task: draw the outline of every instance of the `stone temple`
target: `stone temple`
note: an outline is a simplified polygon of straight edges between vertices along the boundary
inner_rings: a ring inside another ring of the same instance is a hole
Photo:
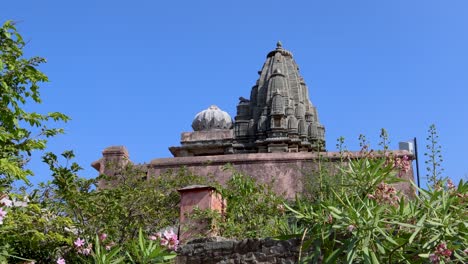
[[[181,147],[170,147],[171,153],[176,157],[215,155],[243,153],[307,152],[314,151],[321,151],[325,150],[324,126],[320,124],[316,107],[310,101],[308,89],[291,52],[284,49],[279,41],[276,49],[268,53],[266,61],[259,73],[259,78],[251,89],[250,100],[240,96],[237,108],[237,114],[233,122],[229,115],[214,105],[196,115],[192,125],[194,132],[182,133]]]
[[[224,183],[230,178],[232,173],[224,169],[226,164],[231,164],[236,170],[241,171],[263,182],[274,182],[274,190],[290,198],[294,198],[297,193],[304,191],[304,179],[313,179],[319,166],[333,169],[340,160],[340,152],[325,152],[325,128],[319,121],[317,108],[310,101],[308,88],[290,51],[283,48],[282,44],[278,42],[275,49],[268,53],[255,85],[251,88],[250,99],[240,97],[237,106],[237,114],[233,120],[228,113],[213,105],[197,114],[192,123],[193,132],[182,132],[180,146],[169,147],[174,158],[157,158],[146,164],[138,165],[144,167],[148,177],[156,177],[162,173],[169,171],[175,172],[183,167],[198,175],[214,176],[218,182]],[[91,165],[101,173],[111,176],[115,174],[113,169],[108,166],[109,163],[122,165],[130,162],[127,150],[122,145],[105,148],[102,158]],[[414,159],[413,153],[408,150],[392,150],[394,157]],[[415,193],[409,183],[400,183],[398,188],[410,195]],[[412,166],[409,170],[400,176],[408,180],[414,180]],[[349,152],[355,158],[360,158],[361,152]]]

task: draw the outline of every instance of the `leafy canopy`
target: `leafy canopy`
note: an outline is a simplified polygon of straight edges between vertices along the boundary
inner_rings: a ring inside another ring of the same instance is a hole
[[[49,121],[66,121],[70,118],[60,112],[53,112],[45,114],[25,111],[26,103],[41,103],[39,84],[49,81],[47,76],[36,68],[46,62],[44,58],[38,57],[24,58],[22,53],[26,43],[17,31],[13,22],[7,21],[0,29],[0,183],[4,186],[18,179],[28,182],[27,176],[34,173],[24,168],[32,151],[45,149],[48,138],[64,132],[62,128],[48,128]]]

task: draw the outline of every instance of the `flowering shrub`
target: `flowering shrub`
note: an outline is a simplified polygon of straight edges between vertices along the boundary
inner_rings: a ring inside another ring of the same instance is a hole
[[[126,253],[131,263],[163,263],[167,262],[176,257],[176,254],[173,252],[168,252],[176,249],[178,244],[178,238],[171,228],[162,233],[157,233],[153,236],[157,238],[154,241],[150,235],[150,239],[145,239],[142,231],[140,228],[138,242],[134,241],[129,245],[129,251]]]
[[[148,237],[150,241],[159,241],[161,246],[167,247],[170,250],[177,250],[177,248],[179,244],[179,242],[177,234],[175,234],[173,229],[171,228],[163,232],[158,232],[155,234]]]
[[[397,193],[395,188],[394,187],[383,182],[379,183],[373,193],[370,193],[366,196],[370,199],[376,200],[378,204],[388,204],[394,206],[398,206],[398,205],[400,201],[400,197]]]
[[[215,211],[209,210],[200,210],[196,207],[189,217],[196,222],[200,221],[206,223],[210,228],[209,232],[225,237],[242,239],[243,238],[275,237],[282,234],[281,229],[288,222],[288,217],[285,213],[285,209],[283,204],[287,200],[282,196],[274,192],[272,188],[273,183],[267,184],[259,182],[254,178],[234,169],[230,164],[223,168],[232,172],[232,176],[228,181],[224,187],[218,184],[217,189],[227,202],[226,213],[222,215]]]
[[[176,226],[179,215],[178,204],[180,199],[177,189],[190,183],[197,182],[203,183],[200,178],[182,171],[178,174],[163,175],[158,179],[142,181],[139,172],[131,168],[125,168],[126,181],[115,188],[97,191],[92,188],[98,179],[82,179],[76,175],[80,168],[77,164],[70,162],[70,166],[61,166],[58,161],[58,157],[49,153],[45,158],[51,169],[54,180],[31,192],[29,196],[16,194],[0,194],[0,215],[2,222],[0,226],[0,261],[29,260],[39,263],[88,263],[92,262],[99,263],[128,263],[138,255],[141,248],[133,246],[135,242],[139,242],[138,229],[143,228],[151,235],[167,226]],[[160,260],[144,263],[160,263],[169,261],[178,245],[178,238],[172,229],[161,233],[161,240],[153,243],[153,258],[160,256]],[[74,157],[72,152],[66,152],[61,155],[68,160]],[[145,243],[149,243],[150,239],[144,238]]]
[[[295,207],[287,206],[304,227],[301,236],[305,236],[303,252],[308,252],[301,259],[308,263],[425,263],[465,263],[468,259],[468,230],[466,208],[466,202],[468,195],[468,184],[461,181],[457,187],[449,180],[445,186],[427,190],[419,189],[420,195],[410,199],[399,193],[389,184],[398,179],[393,173],[394,165],[383,159],[368,158],[361,160],[351,160],[343,172],[348,184],[333,190],[333,196],[327,196],[325,200],[310,202],[298,202]]]

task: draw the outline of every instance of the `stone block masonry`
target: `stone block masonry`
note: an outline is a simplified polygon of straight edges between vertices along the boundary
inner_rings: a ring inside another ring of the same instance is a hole
[[[319,162],[328,169],[331,177],[336,173],[337,167],[340,163],[340,153],[336,152],[299,152],[297,153],[260,153],[186,157],[162,158],[152,160],[148,167],[148,177],[157,177],[161,174],[171,171],[175,173],[183,167],[195,174],[201,176],[207,176],[212,175],[216,180],[222,184],[226,183],[232,176],[232,172],[224,169],[225,164],[230,164],[237,170],[251,176],[260,182],[266,183],[270,183],[274,182],[274,191],[279,194],[284,194],[286,198],[293,199],[297,195],[304,191],[304,182],[314,180],[318,171],[318,166]],[[412,167],[399,177],[408,181],[395,184],[396,188],[409,196],[414,196],[414,189],[410,182],[414,179]],[[392,151],[393,155],[402,158],[406,155],[411,161],[415,158],[410,152],[403,150]],[[354,158],[358,159],[363,157],[362,153],[358,152],[350,152],[349,154]]]
[[[258,239],[231,240],[219,237],[213,237],[211,238],[203,238],[193,240],[187,244],[182,246],[178,249],[178,255],[176,259],[176,264],[221,264],[262,263],[266,264],[269,263],[273,264],[277,263],[286,264],[290,264],[297,263],[299,253],[300,239],[282,240],[275,240],[270,238]]]
[[[318,171],[319,162],[323,168],[327,168],[331,178],[336,173],[337,167],[340,163],[340,153],[336,152],[298,152],[296,153],[257,153],[202,156],[162,158],[152,160],[149,164],[139,165],[135,165],[144,167],[148,177],[157,177],[162,174],[170,172],[175,173],[183,167],[196,175],[208,177],[213,176],[217,182],[224,184],[232,177],[232,171],[224,170],[225,164],[231,164],[234,169],[253,177],[259,182],[268,183],[274,183],[274,191],[279,194],[284,194],[286,198],[293,199],[296,195],[304,192],[304,182],[314,180]],[[114,176],[112,167],[108,168],[107,164],[115,164],[122,166],[128,163],[128,152],[125,147],[111,147],[103,150],[103,157],[97,161],[93,162],[92,166],[101,173]],[[409,181],[414,181],[412,165],[408,170],[399,177],[408,181],[395,184],[396,188],[412,198],[416,192]],[[406,156],[411,162],[414,158],[413,154],[405,150],[395,150],[390,152],[397,157],[402,158]],[[349,152],[348,154],[354,159],[364,158],[361,152]],[[121,155],[114,154],[115,151],[110,154],[108,150],[116,150],[120,150]],[[376,158],[384,156],[376,154]]]

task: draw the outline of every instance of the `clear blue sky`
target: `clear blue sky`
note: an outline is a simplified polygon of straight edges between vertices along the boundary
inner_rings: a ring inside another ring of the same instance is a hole
[[[103,148],[113,145],[126,145],[134,162],[148,162],[154,158],[171,156],[168,147],[178,145],[181,132],[191,130],[190,125],[195,114],[213,103],[234,116],[239,96],[248,97],[267,54],[279,39],[285,48],[292,51],[309,88],[312,102],[317,106],[321,122],[325,125],[328,150],[335,150],[336,138],[344,135],[349,149],[358,150],[358,134],[365,134],[376,148],[380,128],[387,128],[391,138],[391,147],[396,149],[399,141],[418,137],[421,155],[424,151],[424,142],[429,124],[436,123],[443,149],[445,174],[457,180],[468,176],[468,14],[468,2],[464,0],[452,1],[405,0],[397,1],[273,1],[98,1],[92,0],[70,1],[15,1],[3,1],[0,11],[1,22],[11,19],[19,22],[18,28],[28,42],[26,54],[47,57],[48,63],[41,68],[52,81],[42,88],[43,104],[29,109],[42,112],[62,111],[74,119],[65,126],[67,133],[50,141],[49,150],[56,152],[71,149],[77,153],[77,161],[85,168],[81,175],[88,177],[96,176],[96,172],[88,164],[100,158]],[[36,173],[33,182],[48,180],[51,176],[36,154],[31,164]],[[424,175],[424,163],[420,167]]]

